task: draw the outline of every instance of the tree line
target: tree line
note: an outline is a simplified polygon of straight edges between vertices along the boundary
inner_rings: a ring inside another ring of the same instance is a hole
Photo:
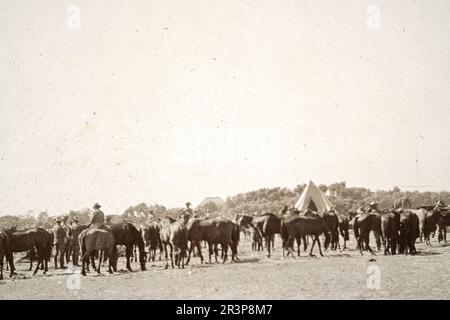
[[[367,206],[371,201],[376,201],[380,209],[386,209],[392,207],[393,202],[402,197],[408,197],[413,207],[435,204],[438,199],[450,205],[450,192],[446,191],[436,192],[403,191],[399,187],[395,187],[390,190],[379,190],[373,191],[367,188],[359,187],[347,187],[345,182],[338,182],[328,185],[319,185],[320,189],[328,194],[330,201],[341,211],[356,210],[362,206]],[[257,213],[272,212],[277,213],[285,206],[292,207],[306,188],[306,184],[301,184],[292,189],[279,187],[273,188],[264,188],[244,193],[240,193],[227,198],[224,205],[219,207],[214,203],[207,203],[203,206],[194,210],[201,214],[208,211],[212,217],[219,215],[225,215],[231,217],[235,214],[246,213]],[[156,218],[164,216],[176,217],[182,208],[168,208],[162,205],[156,204],[149,205],[145,202],[130,207],[120,214],[110,214],[113,222],[118,222],[125,218],[139,224],[145,222],[151,214]],[[41,212],[37,216],[29,215],[18,216],[13,214],[0,216],[0,228],[7,228],[15,225],[20,229],[38,226],[50,229],[55,224],[54,217],[45,212]],[[69,218],[76,214],[81,224],[89,223],[90,208],[81,210],[68,212]]]

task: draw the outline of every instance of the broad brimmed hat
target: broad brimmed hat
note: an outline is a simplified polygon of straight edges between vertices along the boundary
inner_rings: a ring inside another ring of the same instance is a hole
[[[185,204],[186,206],[190,206],[192,204],[190,202],[186,202]]]
[[[370,203],[370,207],[371,206],[377,205],[377,202],[373,201]]]
[[[56,217],[55,221],[58,222],[62,222],[62,221],[61,217]]]
[[[97,203],[95,203],[93,207],[95,209],[97,209],[102,208],[100,207],[102,206]]]

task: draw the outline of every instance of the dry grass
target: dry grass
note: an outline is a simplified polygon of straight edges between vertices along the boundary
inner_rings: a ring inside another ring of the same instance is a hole
[[[65,284],[71,272],[55,271],[51,269],[48,275],[31,276],[27,270],[28,264],[17,264],[21,276],[0,281],[0,299],[450,299],[450,275],[448,268],[450,261],[450,247],[442,246],[427,247],[418,243],[420,254],[413,256],[388,256],[378,255],[373,257],[368,254],[361,256],[358,251],[326,252],[324,257],[309,258],[304,252],[301,258],[282,259],[279,239],[276,239],[276,251],[271,259],[267,258],[265,252],[252,252],[248,241],[243,240],[240,246],[240,263],[201,265],[198,258],[194,258],[189,266],[184,269],[164,270],[162,261],[147,264],[148,271],[143,272],[139,271],[131,272],[123,271],[109,276],[105,267],[102,276],[92,274],[82,278],[80,290],[69,290]],[[367,267],[373,263],[381,268],[381,288],[377,290],[367,290]],[[354,248],[355,244],[352,240],[349,247]],[[377,261],[370,262],[371,257]],[[134,268],[139,269],[136,262]]]

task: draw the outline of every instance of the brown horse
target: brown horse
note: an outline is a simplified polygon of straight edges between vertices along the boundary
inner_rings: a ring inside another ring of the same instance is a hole
[[[82,269],[81,274],[86,277],[86,271],[85,267],[89,264],[89,259],[94,257],[96,251],[98,254],[98,259],[99,257],[97,272],[101,275],[100,267],[101,269],[102,255],[104,260],[109,259],[109,263],[108,272],[112,274],[112,259],[113,251],[115,247],[115,242],[113,234],[109,231],[102,229],[91,228],[87,228],[82,231],[79,236],[79,247],[81,248],[82,264]]]
[[[45,230],[41,228],[35,228],[23,230],[16,230],[16,227],[13,227],[5,231],[9,238],[11,257],[13,257],[12,254],[16,252],[26,252],[31,250],[35,247],[38,263],[33,274],[34,276],[39,269],[41,265],[44,265],[44,274],[46,274],[48,270],[48,260],[51,254],[52,245],[51,240],[49,233]],[[12,273],[15,269],[14,263],[12,263]]]
[[[184,268],[184,259],[186,255],[187,245],[187,227],[186,229],[187,216],[182,216],[179,220],[172,223],[167,220],[161,222],[160,235],[160,239],[164,250],[166,263],[165,268],[167,269],[169,264],[168,262],[169,252],[170,248],[170,253],[171,265],[173,269],[175,265],[179,268]],[[175,256],[175,264],[174,261],[174,254]]]
[[[149,252],[149,260],[155,262],[156,252],[159,248],[159,260],[161,260],[161,255],[163,251],[162,244],[160,238],[160,227],[158,222],[153,221],[142,227],[142,233],[145,243],[148,248]]]
[[[431,246],[431,241],[430,236],[436,232],[439,223],[442,219],[441,211],[437,208],[434,208],[428,211],[424,210],[411,210],[411,212],[416,213],[419,219],[419,231],[420,235],[419,237],[424,239],[427,245]],[[417,211],[420,213],[425,212],[419,215]]]
[[[232,224],[233,226],[231,238],[232,242],[231,250],[232,254],[232,261],[237,260],[239,260],[237,256],[238,251],[238,247],[240,239],[240,227],[238,223],[234,221],[232,221]],[[222,249],[222,254],[224,251],[222,247]]]
[[[112,267],[114,271],[117,271],[117,265],[118,255],[116,245],[124,245],[126,248],[126,268],[130,271],[132,271],[131,264],[131,258],[133,255],[133,246],[137,245],[139,252],[139,259],[141,270],[145,272],[146,268],[145,264],[147,259],[147,254],[145,250],[145,244],[141,232],[131,223],[127,221],[122,222],[114,224],[106,225],[102,228],[109,231],[111,231],[114,237],[115,245],[113,249],[114,262]]]
[[[30,251],[29,250],[25,258],[29,258],[30,266],[28,270],[28,271],[32,271],[33,269],[33,260],[37,260],[37,255],[36,250],[33,246]],[[47,263],[50,262],[52,250],[53,246],[54,238],[53,232],[43,229],[44,230],[48,233],[49,239],[49,243],[48,245],[49,251],[47,259]],[[40,264],[40,270],[44,270],[44,264]]]
[[[325,241],[324,246],[326,250],[330,245],[331,249],[331,250],[335,250],[338,248],[339,242],[339,219],[336,213],[332,210],[323,213],[323,216],[326,222],[328,227],[328,231],[325,236]]]
[[[396,254],[397,245],[399,240],[400,215],[398,212],[392,211],[393,212],[388,212],[381,215],[381,227],[382,241],[384,249],[384,254],[386,255],[389,253],[393,255]]]
[[[400,253],[408,254],[416,254],[415,240],[419,237],[420,232],[419,227],[419,219],[417,215],[409,209],[408,211],[402,212],[400,218]]]
[[[322,217],[317,214],[309,214],[298,216],[297,215],[285,216],[280,222],[280,231],[283,244],[283,257],[285,257],[285,250],[293,256],[293,242],[300,237],[303,237],[309,235],[313,236],[313,240],[309,254],[311,256],[313,256],[312,252],[316,241],[318,244],[320,256],[323,256],[319,236],[322,234],[326,234],[330,232],[329,225],[326,218]]]
[[[375,254],[369,244],[370,232],[374,233],[378,250],[382,249],[381,248],[381,241],[380,237],[381,233],[381,216],[377,213],[370,213],[364,212],[359,214],[354,218],[353,223],[354,234],[358,244],[358,248],[362,255],[364,250],[368,250],[371,254]]]
[[[243,215],[239,220],[240,226],[247,227],[250,225],[254,227],[258,228],[262,236],[265,240],[265,242],[268,252],[268,257],[272,256],[271,255],[271,248],[274,249],[274,235],[280,233],[280,227],[281,217],[278,216],[272,213],[264,213],[264,214],[252,217],[247,215]]]
[[[209,219],[191,219],[187,225],[187,235],[189,242],[190,240],[189,252],[186,264],[190,263],[190,257],[194,249],[197,248],[198,255],[202,264],[204,260],[201,251],[201,241],[207,241],[209,252],[209,263],[211,263],[212,254],[215,253],[215,258],[217,263],[217,245],[221,245],[223,253],[222,263],[225,263],[228,257],[228,249],[230,246],[232,253],[232,260],[234,260],[237,252],[237,248],[238,238],[236,226],[230,220],[220,217]]]
[[[7,263],[9,263],[10,274],[10,278],[13,274],[14,268],[12,254],[10,248],[10,243],[9,236],[4,232],[0,232],[0,280],[3,280],[3,267],[4,259],[6,258]]]
[[[343,237],[344,242],[343,246],[343,250],[347,249],[346,248],[346,242],[349,241],[349,217],[343,215],[339,215],[338,218],[338,226],[340,235]],[[340,246],[339,243],[338,241],[338,245]]]

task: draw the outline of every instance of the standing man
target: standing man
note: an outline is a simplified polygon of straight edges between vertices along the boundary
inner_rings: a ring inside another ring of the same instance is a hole
[[[100,210],[101,207],[102,206],[97,203],[95,203],[95,205],[93,207],[94,210],[91,216],[91,220],[89,226],[89,227],[94,226],[98,228],[100,228],[105,222],[105,217],[104,213]]]
[[[73,218],[72,216],[72,223],[70,229],[71,229],[72,249],[72,259],[73,265],[78,266],[79,266],[78,262],[79,258],[80,250],[78,238],[81,231],[85,229],[85,226],[81,226],[77,217],[78,216],[74,216]]]
[[[58,269],[57,265],[58,255],[59,255],[60,264],[60,268],[62,269],[66,269],[67,267],[65,265],[64,260],[67,243],[67,234],[65,230],[61,225],[62,221],[63,220],[59,217],[57,218],[56,219],[56,224],[53,228],[52,230],[54,237],[54,245],[56,250],[54,258],[55,268],[56,269]]]
[[[65,230],[67,237],[67,241],[64,253],[66,262],[69,263],[71,259],[72,243],[71,229],[68,223],[69,214],[68,216],[67,214],[62,217],[62,221],[61,225],[64,230]]]

